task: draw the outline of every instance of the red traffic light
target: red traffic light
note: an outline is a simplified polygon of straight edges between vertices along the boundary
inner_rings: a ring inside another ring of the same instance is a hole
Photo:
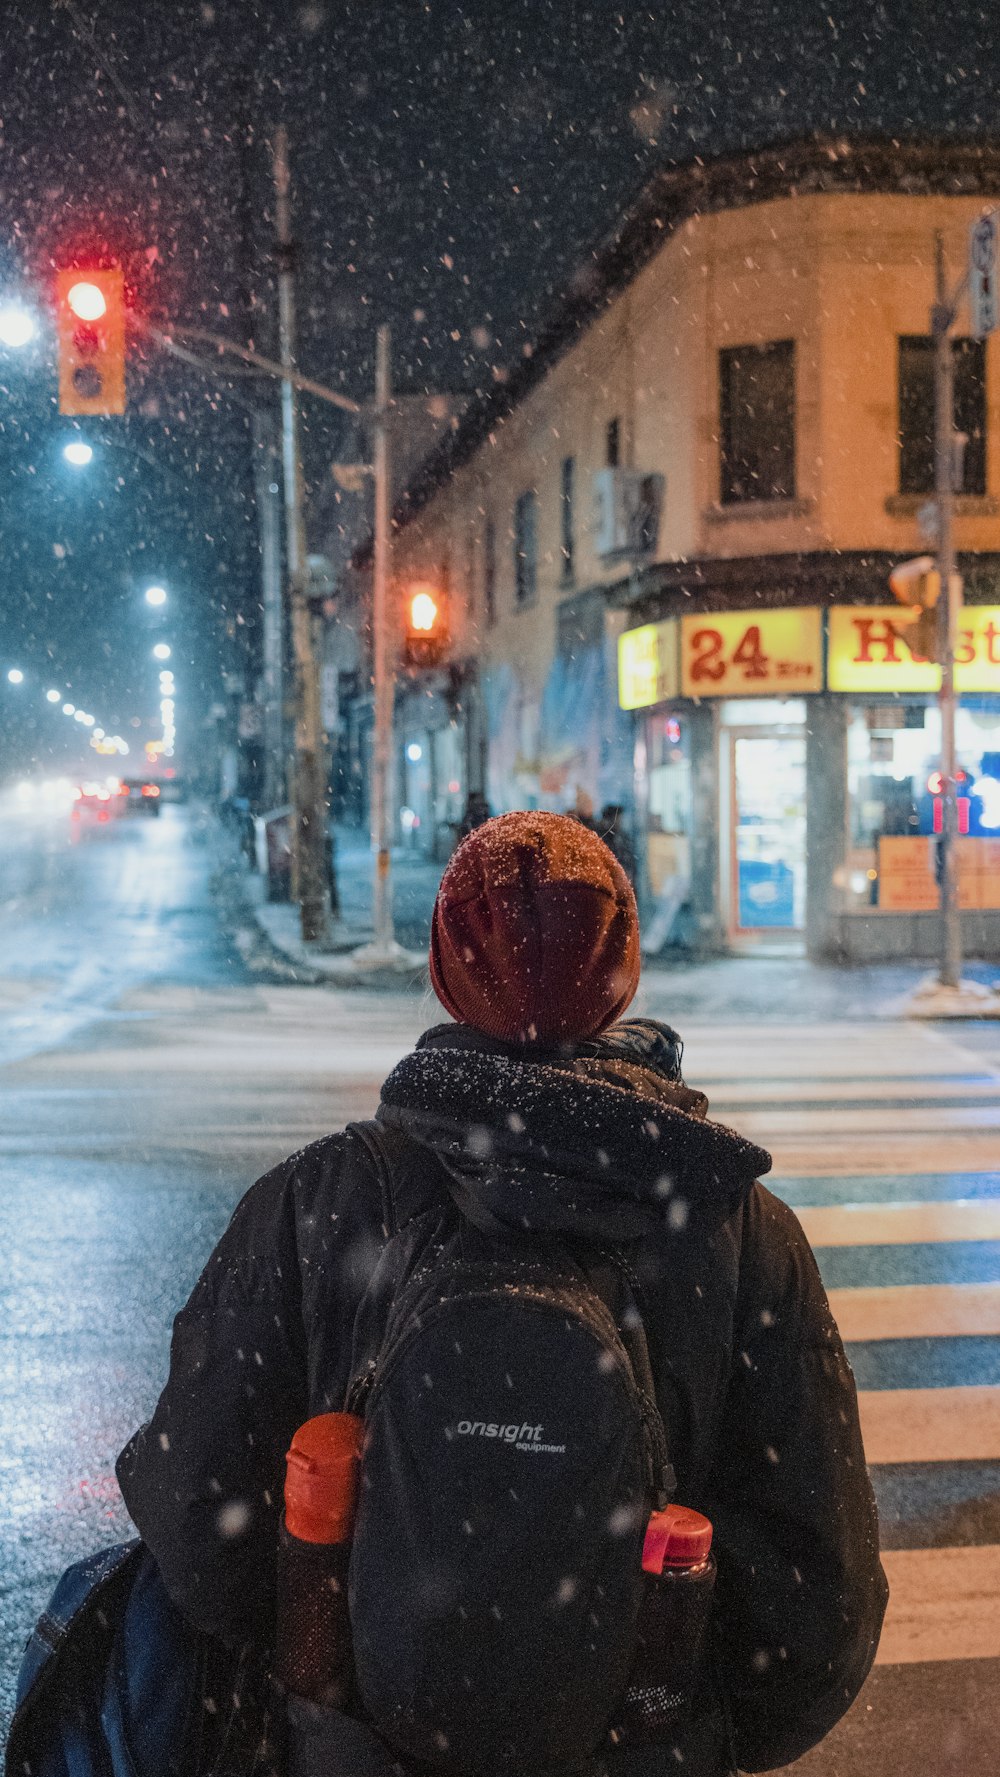
[[[84,271],[74,267],[59,270],[56,275],[56,308],[59,372],[59,409],[62,414],[106,416],[125,412],[125,309],[123,272],[119,266]]]
[[[104,294],[97,284],[87,281],[77,281],[69,287],[66,299],[70,308],[79,319],[89,322],[99,320],[107,311],[107,302]]]

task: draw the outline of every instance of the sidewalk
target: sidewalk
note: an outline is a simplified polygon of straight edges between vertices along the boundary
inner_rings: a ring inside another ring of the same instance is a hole
[[[351,961],[352,953],[372,941],[373,859],[368,834],[352,828],[336,828],[336,874],[340,911],[331,921],[327,944],[321,949],[302,942],[298,906],[265,900],[262,878],[234,857],[229,868],[240,873],[239,890],[245,913],[249,914],[273,950],[289,965],[294,979],[316,983],[326,981],[343,986],[424,987],[427,979],[425,963],[433,905],[443,866],[400,847],[392,855],[392,883],[395,937],[408,955],[397,970],[358,970]]]
[[[814,963],[799,955],[731,955],[694,960],[677,951],[646,960],[633,1011],[667,1020],[801,1022],[864,1022],[905,1017],[907,1000],[932,971],[926,962],[857,968]],[[392,878],[396,938],[411,955],[410,966],[397,972],[360,973],[349,959],[352,951],[371,941],[372,861],[367,834],[351,828],[337,828],[337,880],[341,906],[325,951],[302,944],[297,907],[264,901],[261,878],[244,870],[241,891],[248,911],[274,951],[284,959],[296,980],[347,986],[372,986],[422,990],[427,986],[426,955],[432,907],[443,866],[400,847],[393,851]],[[967,977],[1000,989],[1000,966],[970,962],[963,971]]]

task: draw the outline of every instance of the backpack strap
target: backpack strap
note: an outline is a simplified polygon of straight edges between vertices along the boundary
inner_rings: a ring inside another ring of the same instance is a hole
[[[620,1247],[602,1247],[598,1254],[614,1268],[626,1285],[631,1298],[624,1311],[615,1317],[622,1343],[628,1355],[641,1401],[650,1461],[652,1488],[662,1509],[676,1494],[676,1475],[669,1456],[669,1445],[657,1397],[645,1326],[643,1289],[631,1263]]]
[[[376,1118],[348,1124],[348,1130],[362,1143],[373,1163],[380,1189],[383,1230],[387,1241],[400,1233],[411,1221],[443,1199],[443,1189],[437,1189],[428,1162],[430,1158],[426,1150],[418,1148],[406,1134]]]

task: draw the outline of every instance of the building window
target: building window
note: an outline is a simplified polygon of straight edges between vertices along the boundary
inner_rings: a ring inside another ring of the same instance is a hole
[[[515,588],[516,603],[519,607],[529,605],[534,602],[537,590],[537,497],[534,490],[529,490],[518,497],[515,508],[514,548]]]
[[[606,434],[606,465],[613,468],[619,466],[621,459],[621,451],[620,420],[617,416],[607,421]]]
[[[488,517],[485,524],[484,536],[483,571],[483,589],[485,622],[491,628],[496,622],[496,532],[494,520]]]
[[[561,529],[562,583],[572,583],[574,579],[574,554],[575,532],[574,502],[575,490],[575,459],[571,456],[563,459],[561,466],[561,500],[560,505]]]
[[[742,347],[720,351],[721,500],[724,504],[789,499],[795,496],[795,342],[781,341],[758,347]]]
[[[934,447],[935,417],[934,378],[934,342],[929,336],[902,336],[899,340],[898,378],[899,396],[899,491],[903,494],[928,494],[934,492],[935,478]],[[954,426],[966,439],[961,479],[955,490],[963,494],[982,495],[986,493],[986,429],[985,342],[964,338],[952,340],[954,371]]]

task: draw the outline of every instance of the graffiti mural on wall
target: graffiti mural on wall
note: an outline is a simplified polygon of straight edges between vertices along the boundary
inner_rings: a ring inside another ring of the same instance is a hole
[[[591,809],[607,802],[631,802],[631,726],[617,706],[616,681],[606,645],[600,644],[555,656],[541,691],[522,680],[508,663],[484,673],[484,697],[488,732],[489,800],[496,812],[512,808]]]

